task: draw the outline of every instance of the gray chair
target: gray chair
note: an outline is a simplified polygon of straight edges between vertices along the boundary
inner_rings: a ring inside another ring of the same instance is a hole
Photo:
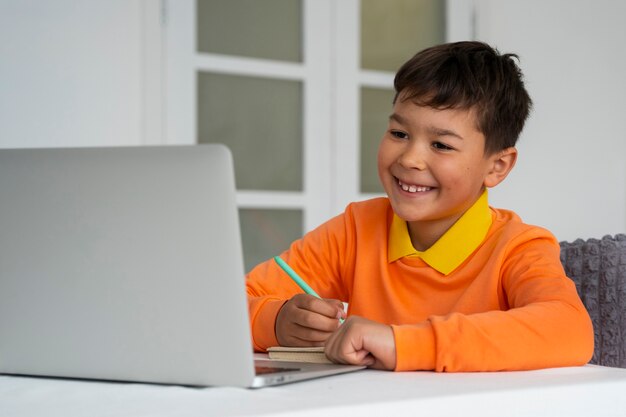
[[[608,235],[600,239],[577,240],[573,242],[561,242],[561,261],[565,269],[566,274],[574,281],[579,294],[591,317],[594,326],[595,348],[593,357],[590,363],[607,366],[626,368],[626,235],[619,234],[613,237]]]

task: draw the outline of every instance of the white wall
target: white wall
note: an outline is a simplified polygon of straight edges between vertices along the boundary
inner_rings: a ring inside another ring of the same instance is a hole
[[[476,38],[497,46],[500,52],[518,52],[528,89],[534,101],[534,109],[519,142],[519,161],[511,176],[491,192],[491,205],[514,209],[526,222],[546,226],[561,240],[571,240],[626,232],[626,131],[623,126],[626,115],[626,25],[626,2],[610,0],[476,0]]]
[[[158,33],[153,28],[159,24],[159,0],[46,0],[0,0],[0,116],[0,147],[36,147],[138,145],[155,141],[159,131],[159,101],[161,81],[158,77],[160,73],[158,47]],[[147,68],[152,63],[156,63],[155,68]]]

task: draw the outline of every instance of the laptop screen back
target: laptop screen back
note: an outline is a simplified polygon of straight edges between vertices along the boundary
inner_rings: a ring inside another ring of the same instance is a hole
[[[238,221],[232,158],[227,148],[219,145],[193,146],[0,150],[0,367],[0,372],[7,373],[200,385],[245,385],[254,374],[245,295],[243,262]]]

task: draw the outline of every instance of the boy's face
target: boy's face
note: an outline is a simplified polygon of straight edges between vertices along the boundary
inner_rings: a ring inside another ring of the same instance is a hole
[[[414,234],[421,230],[428,230],[437,239],[479,198],[485,186],[494,186],[492,172],[499,155],[485,155],[485,136],[476,129],[476,120],[472,110],[451,109],[441,110],[419,106],[409,100],[401,101],[399,97],[394,106],[388,128],[380,144],[378,156],[378,168],[380,179],[396,214],[409,223],[409,231],[415,245]],[[415,247],[419,250],[427,249]]]

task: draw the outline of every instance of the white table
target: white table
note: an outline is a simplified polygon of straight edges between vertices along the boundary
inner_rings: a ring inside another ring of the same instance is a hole
[[[626,370],[588,365],[583,367],[521,372],[440,374],[428,372],[397,373],[368,370],[275,387],[255,390],[232,388],[195,388],[126,383],[113,383],[26,377],[0,376],[0,417],[41,416],[81,416],[274,416],[390,416],[492,416],[626,416]]]

